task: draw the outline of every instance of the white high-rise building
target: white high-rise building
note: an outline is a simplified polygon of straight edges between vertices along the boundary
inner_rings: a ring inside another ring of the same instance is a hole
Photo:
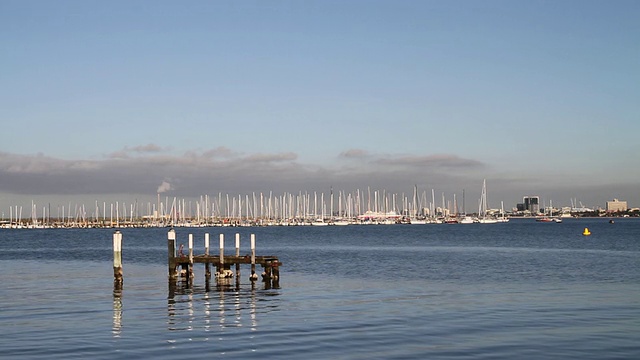
[[[617,199],[612,200],[614,201],[607,201],[606,210],[608,212],[613,212],[626,211],[628,210],[627,201],[621,201]]]

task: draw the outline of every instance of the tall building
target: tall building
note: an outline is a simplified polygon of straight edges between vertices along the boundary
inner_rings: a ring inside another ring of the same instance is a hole
[[[609,212],[627,211],[628,210],[627,201],[620,201],[617,199],[612,200],[614,201],[607,201],[606,207],[606,211]]]
[[[528,211],[532,214],[538,214],[540,209],[539,200],[539,196],[525,196],[524,198],[523,196],[524,209]]]

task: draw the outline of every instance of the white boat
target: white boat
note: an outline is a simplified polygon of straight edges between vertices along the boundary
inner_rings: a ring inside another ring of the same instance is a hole
[[[557,223],[561,223],[562,219],[558,217],[556,218],[553,217],[553,209],[552,202],[550,202],[550,205],[548,211],[549,212],[547,215],[547,209],[545,208],[544,214],[543,216],[536,219],[536,222],[543,222],[550,223],[554,222]]]
[[[310,224],[313,226],[325,226],[329,225],[329,223],[324,221],[323,219],[317,219]]]
[[[497,222],[502,223],[504,223],[509,222],[509,218],[505,215],[504,209],[504,205],[502,200],[501,203],[501,213],[500,217],[497,218]]]
[[[488,216],[487,213],[488,205],[487,198],[486,183],[486,179],[484,179],[483,184],[481,196],[479,203],[479,209],[477,222],[481,224],[493,224],[498,222],[497,219]]]
[[[463,188],[462,199],[463,197],[463,212],[462,217],[459,221],[458,223],[463,224],[471,224],[475,223],[475,219],[472,217],[467,215],[466,212],[465,196],[465,192]]]
[[[342,219],[340,220],[336,220],[332,222],[333,225],[340,226],[345,226],[350,224],[351,223],[347,220]]]
[[[478,223],[483,224],[493,224],[498,223],[498,220],[493,218],[489,218],[488,217],[484,218],[479,218],[477,221]]]
[[[461,224],[472,224],[474,223],[474,219],[472,217],[468,216],[464,216],[459,222]]]

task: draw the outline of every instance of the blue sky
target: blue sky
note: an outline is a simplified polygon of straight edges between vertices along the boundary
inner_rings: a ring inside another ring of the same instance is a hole
[[[616,197],[640,207],[640,21],[639,1],[205,1],[0,1],[0,115],[2,122],[0,149],[0,210],[17,203],[104,199],[113,201],[154,195],[163,181],[172,184],[166,195],[184,197],[223,193],[244,194],[256,191],[327,191],[331,186],[348,191],[370,187],[410,193],[417,184],[423,190],[479,196],[483,179],[487,178],[491,205],[513,205],[531,193],[565,206],[574,197],[593,207]]]

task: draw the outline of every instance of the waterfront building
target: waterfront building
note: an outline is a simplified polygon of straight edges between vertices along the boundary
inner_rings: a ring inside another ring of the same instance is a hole
[[[524,210],[528,211],[532,214],[538,214],[540,209],[540,203],[539,196],[524,196],[523,198]]]
[[[606,207],[606,211],[609,212],[623,212],[628,210],[627,201],[621,201],[617,199],[613,198],[615,199],[612,201],[607,201]]]

